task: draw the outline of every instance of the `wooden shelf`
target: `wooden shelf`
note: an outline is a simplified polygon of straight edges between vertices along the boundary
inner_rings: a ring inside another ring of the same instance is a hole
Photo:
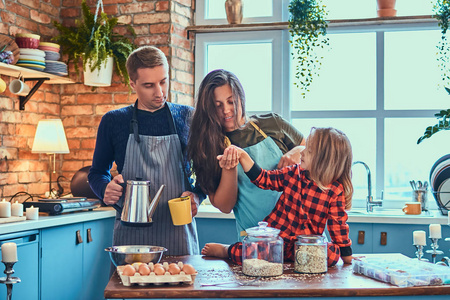
[[[69,78],[48,73],[8,64],[0,63],[0,74],[16,78],[23,77],[23,81],[37,81],[30,91],[27,96],[19,96],[20,103],[19,107],[20,111],[25,109],[25,105],[44,82],[47,81],[48,84],[70,84],[75,82]]]
[[[334,28],[350,26],[363,26],[386,25],[404,25],[412,23],[437,24],[437,20],[430,15],[423,16],[412,16],[390,17],[377,18],[359,19],[354,19],[332,20],[328,23],[330,28]],[[273,30],[281,30],[288,29],[288,22],[276,22],[272,23],[260,23],[238,24],[201,25],[195,26],[187,26],[188,39],[190,33],[203,33],[226,32],[252,31]]]
[[[68,84],[75,83],[74,81],[67,77],[60,76],[44,72],[34,70],[26,68],[13,65],[6,64],[4,63],[0,63],[0,74],[16,78],[23,75],[24,79],[32,78],[37,80],[42,79],[46,80],[48,84]]]

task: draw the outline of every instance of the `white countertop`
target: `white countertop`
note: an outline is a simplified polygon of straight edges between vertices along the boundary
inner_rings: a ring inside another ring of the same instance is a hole
[[[442,215],[439,210],[431,210],[427,213],[424,212],[420,215],[407,215],[403,213],[401,209],[382,209],[382,211],[376,211],[373,213],[367,213],[362,209],[354,209],[348,213],[349,216],[348,223],[372,223],[395,224],[409,224],[414,225],[427,224],[425,225],[434,224],[448,225],[448,216]],[[222,213],[211,205],[200,205],[199,212],[196,217],[199,218],[233,219],[234,219],[234,213],[226,214]]]
[[[29,230],[33,230],[51,227],[96,220],[113,217],[116,215],[116,211],[112,208],[108,207],[102,207],[89,211],[81,211],[69,213],[65,213],[60,215],[50,216],[47,214],[40,214],[38,220],[28,220],[16,222],[6,223],[0,225],[0,235],[10,233]]]

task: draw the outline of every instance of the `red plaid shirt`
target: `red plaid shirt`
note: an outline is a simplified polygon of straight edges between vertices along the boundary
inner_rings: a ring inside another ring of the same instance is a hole
[[[316,183],[308,178],[305,171],[297,164],[279,170],[265,171],[255,164],[247,174],[254,184],[261,188],[283,192],[271,213],[264,219],[270,227],[280,229],[279,235],[284,239],[284,255],[286,260],[293,260],[294,255],[296,236],[308,234],[322,235],[326,225],[333,243],[328,243],[328,266],[334,266],[338,261],[341,253],[340,248],[345,248],[346,255],[351,255],[351,241],[349,237],[349,227],[346,222],[348,218],[345,208],[344,188],[339,182],[335,181],[323,192]],[[237,243],[229,246],[229,256],[234,263],[242,264],[242,243]]]

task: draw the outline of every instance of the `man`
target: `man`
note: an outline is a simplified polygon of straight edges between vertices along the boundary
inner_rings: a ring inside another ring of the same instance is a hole
[[[150,193],[153,198],[162,183],[166,185],[154,214],[152,226],[133,227],[120,224],[120,213],[116,214],[113,239],[113,245],[149,245],[162,246],[168,249],[165,255],[176,255],[199,254],[198,241],[195,219],[189,225],[173,226],[168,205],[168,200],[182,196],[191,196],[192,216],[196,215],[198,206],[204,197],[199,188],[193,188],[188,160],[184,155],[189,133],[189,120],[193,111],[192,107],[167,102],[169,87],[168,62],[163,52],[155,47],[143,46],[132,52],[127,60],[127,68],[130,78],[130,85],[137,95],[137,99],[134,105],[108,112],[103,117],[99,125],[93,161],[88,178],[92,189],[103,201],[107,206],[117,204],[122,207],[124,193],[122,185],[128,180],[150,180]],[[115,161],[119,175],[112,178],[110,171]]]

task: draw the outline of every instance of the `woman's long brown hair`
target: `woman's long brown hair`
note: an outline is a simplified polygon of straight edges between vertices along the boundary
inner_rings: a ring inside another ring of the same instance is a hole
[[[242,117],[245,117],[245,95],[243,87],[236,76],[232,73],[223,69],[220,69],[209,72],[202,81],[199,88],[195,109],[192,119],[190,131],[190,136],[187,149],[189,159],[192,160],[192,167],[199,185],[206,194],[214,193],[219,185],[221,174],[221,169],[217,160],[217,155],[223,154],[225,147],[225,133],[223,129],[217,112],[214,94],[214,90],[218,87],[228,84],[231,88],[233,95],[235,117],[237,113],[237,108],[240,102],[242,113]]]
[[[322,190],[325,190],[327,186],[334,181],[338,181],[343,185],[345,198],[345,209],[349,210],[352,204],[353,188],[351,179],[352,155],[352,150],[350,142],[346,135],[341,131],[334,128],[317,128],[313,127],[307,141],[307,146],[311,151],[311,166],[309,172],[311,179],[315,181]]]

